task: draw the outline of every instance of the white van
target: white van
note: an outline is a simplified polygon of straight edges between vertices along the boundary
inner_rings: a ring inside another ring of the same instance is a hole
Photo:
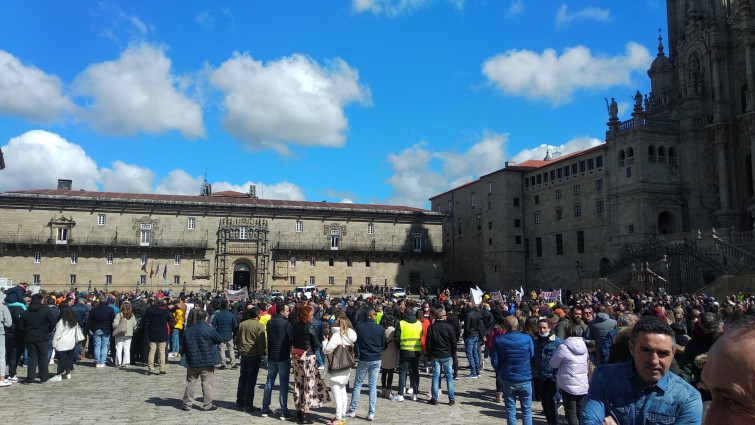
[[[391,287],[390,290],[392,297],[397,298],[405,298],[406,296],[405,288],[401,287]]]
[[[294,295],[298,297],[300,297],[302,293],[307,299],[311,299],[313,294],[317,294],[317,286],[313,285],[308,285],[301,287],[296,287]]]

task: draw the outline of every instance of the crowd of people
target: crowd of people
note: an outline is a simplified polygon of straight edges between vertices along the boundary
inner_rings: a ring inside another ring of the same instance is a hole
[[[455,379],[479,379],[488,362],[495,376],[495,402],[502,404],[509,424],[516,424],[518,410],[524,425],[532,424],[532,401],[539,401],[548,425],[559,424],[559,405],[569,425],[656,423],[697,424],[703,422],[703,402],[707,408],[705,423],[755,423],[755,355],[755,296],[733,295],[720,300],[700,294],[608,293],[600,291],[568,293],[561,299],[546,299],[538,290],[526,295],[516,291],[481,299],[448,291],[400,300],[375,293],[337,298],[252,295],[252,299],[230,302],[222,293],[108,292],[31,293],[23,283],[0,294],[0,351],[0,387],[71,379],[76,365],[86,357],[93,359],[95,368],[140,366],[149,374],[165,375],[168,359],[179,360],[186,370],[183,410],[195,409],[195,384],[201,383],[203,411],[214,411],[212,380],[216,369],[239,370],[235,408],[264,417],[273,416],[272,394],[278,388],[278,417],[313,424],[311,411],[335,405],[332,425],[357,414],[362,387],[367,384],[369,399],[365,420],[375,420],[378,395],[394,402],[420,401],[418,394],[429,393],[428,405],[439,405],[444,381],[448,405],[456,404]],[[268,369],[261,404],[255,404],[255,389],[260,369]],[[462,373],[457,354],[461,345],[469,368]],[[432,376],[429,384],[420,385],[420,367]],[[293,391],[294,409],[288,409],[289,385]],[[18,377],[18,369],[26,364],[26,377]]]

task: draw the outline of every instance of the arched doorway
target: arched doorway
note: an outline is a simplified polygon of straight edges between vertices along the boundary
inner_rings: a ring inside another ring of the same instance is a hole
[[[233,277],[233,288],[240,289],[244,287],[248,287],[249,291],[253,290],[251,279],[252,273],[252,267],[248,264],[244,262],[240,262],[234,266]]]
[[[658,234],[669,234],[674,233],[674,219],[672,214],[667,211],[663,211],[658,217]]]

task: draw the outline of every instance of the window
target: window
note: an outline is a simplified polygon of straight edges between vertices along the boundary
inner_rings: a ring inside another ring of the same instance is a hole
[[[374,234],[374,224],[372,223],[368,223],[367,226],[367,234],[371,235]]]
[[[599,213],[603,213],[604,211],[604,201],[602,200],[598,200],[596,203],[596,212]]]
[[[34,263],[41,263],[41,252],[35,252],[34,257]]]
[[[335,283],[335,278],[333,276],[329,276],[328,279],[328,285],[329,285],[333,286]]]
[[[334,260],[333,258],[329,258],[329,267],[333,267],[334,265]]]
[[[578,185],[574,185],[573,190],[573,194],[575,195],[579,195],[580,193],[580,186]]]
[[[239,229],[239,239],[248,239],[248,227],[246,226],[240,226]]]
[[[302,232],[303,230],[303,222],[301,221],[296,221],[295,230],[297,232]]]
[[[543,182],[546,183],[547,183],[549,179],[548,177],[548,173],[546,172],[542,174],[543,178]]]
[[[148,246],[150,245],[151,235],[151,230],[150,230],[142,228],[140,235],[140,245],[143,246]],[[143,223],[142,227],[146,226]],[[150,226],[149,224],[150,228],[151,229],[151,224]]]
[[[595,168],[594,165],[594,158],[591,158],[587,160],[587,166],[588,170],[593,170]]]
[[[481,224],[482,216],[481,214],[477,214],[477,227],[478,231],[481,230],[482,226]]]
[[[553,181],[554,181],[556,176],[555,171],[556,170],[551,170],[550,173],[550,180]]]
[[[148,259],[148,258],[147,254],[142,254],[141,257],[141,265],[145,265],[147,263]]]
[[[487,208],[488,210],[492,209],[492,201],[488,200],[487,203]]]
[[[448,201],[448,214],[452,214],[453,212],[453,203],[452,201]]]
[[[365,285],[367,286],[371,285],[371,277],[365,277]]]
[[[400,265],[403,266],[405,265],[405,260],[406,259],[402,258],[400,260]]]
[[[529,258],[530,254],[529,250],[530,248],[529,240],[530,239],[526,238],[524,240],[524,251],[525,259]]]
[[[599,168],[603,167],[603,160],[602,156],[598,156],[597,158],[596,156],[596,164],[597,168]]]
[[[413,250],[415,252],[421,252],[422,250],[422,233],[420,232],[414,232],[412,236]]]
[[[520,235],[516,235],[515,238],[515,243],[517,244],[521,244],[522,242],[522,236]]]
[[[69,282],[71,285],[75,285],[76,283],[76,276],[75,274],[71,274],[70,276],[69,274]]]
[[[78,253],[72,253],[71,256],[71,264],[77,264],[78,260]]]
[[[352,267],[353,263],[352,259],[351,258],[347,258],[347,267]]]
[[[586,170],[586,164],[584,160],[582,161],[580,161],[579,164],[580,172],[585,172]]]
[[[489,238],[489,245],[492,246],[493,244],[493,239],[491,238]]]
[[[569,177],[570,173],[570,168],[569,166],[565,166],[564,169],[564,175],[565,177]]]
[[[290,265],[291,267],[295,267],[296,265],[296,257],[293,257],[293,255],[290,259]]]
[[[475,207],[475,195],[476,194],[472,193],[470,198],[471,208],[474,209]]]
[[[563,208],[557,208],[555,211],[555,220],[561,220],[563,216],[562,209]]]
[[[628,224],[628,232],[630,233],[634,233],[634,225],[630,224],[629,226]]]
[[[180,276],[178,275],[174,275],[173,278],[173,285],[179,285],[180,283]]]
[[[39,274],[34,274],[32,279],[34,284],[39,284],[41,283],[41,279]]]
[[[492,194],[492,182],[488,182],[488,194]]]
[[[296,276],[290,276],[289,279],[289,284],[291,285],[295,285],[296,282],[295,277]]]
[[[555,235],[556,249],[556,255],[563,255],[563,241],[562,234],[557,234]]]
[[[106,215],[104,214],[98,214],[97,225],[100,226],[104,226],[106,223]]]
[[[603,180],[601,179],[597,179],[595,183],[596,187],[596,190],[602,190],[603,186]]]
[[[195,228],[195,218],[191,217],[190,216],[187,220],[187,229],[190,230],[194,230]]]
[[[541,237],[536,237],[536,256],[538,257],[542,257],[542,241]]]
[[[56,244],[67,244],[68,238],[68,229],[66,228],[56,228]]]
[[[310,262],[310,267],[315,267],[316,265],[316,261],[314,257],[311,257]]]
[[[542,176],[543,175],[539,174],[537,176],[537,183],[538,185],[542,183]]]
[[[459,218],[458,225],[458,234],[461,235],[462,233],[462,223],[460,219]]]
[[[365,267],[369,268],[371,266],[371,262],[369,258],[368,258],[366,259],[365,260]]]
[[[145,285],[146,283],[146,275],[141,275],[140,278],[139,285]]]
[[[518,207],[520,203],[520,199],[518,197],[514,197],[513,200],[513,206]]]
[[[540,213],[535,213],[534,217],[535,221],[535,224],[540,224]]]
[[[488,229],[491,230],[493,229],[493,224],[492,222],[488,222]]]
[[[346,284],[347,286],[351,286],[352,284],[352,277],[348,276],[346,279]]]
[[[106,275],[105,278],[105,285],[107,286],[112,284],[112,275]]]
[[[107,253],[106,258],[106,264],[113,264],[114,253]]]
[[[574,212],[574,217],[580,217],[581,215],[581,207],[579,204],[575,204],[573,208]]]
[[[562,190],[559,189],[555,190],[555,199],[561,199],[561,191]]]
[[[181,256],[179,255],[175,255],[174,258],[174,265],[179,266],[181,263]]]
[[[539,195],[535,195],[534,200],[534,204],[539,204]]]
[[[576,175],[578,174],[578,165],[577,163],[573,163],[571,167],[571,174]]]
[[[577,252],[579,253],[583,253],[585,252],[584,241],[584,231],[577,231]]]
[[[632,174],[631,167],[627,167],[626,170],[626,176],[627,178],[631,177]]]
[[[309,284],[313,286],[317,284],[316,283],[315,276],[310,276],[309,280]]]
[[[339,229],[331,229],[330,234],[331,232],[331,250],[339,250],[340,231]]]
[[[557,178],[560,179],[563,177],[563,169],[561,168],[559,168],[556,170],[557,174]]]
[[[516,228],[520,228],[521,226],[521,219],[515,219],[514,221],[514,225]]]

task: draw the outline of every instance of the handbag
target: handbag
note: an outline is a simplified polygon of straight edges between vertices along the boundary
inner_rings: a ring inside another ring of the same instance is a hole
[[[82,331],[80,326],[77,325],[76,327],[75,334],[75,341],[77,344],[82,342],[86,339]]]
[[[113,335],[117,337],[123,336],[126,334],[127,330],[127,322],[123,317],[121,313],[121,319],[119,323],[113,332]]]
[[[297,348],[292,348],[291,354],[294,359],[300,359],[303,357],[305,357],[305,355],[307,352],[308,351],[303,349]]]
[[[347,346],[343,344],[340,344],[331,352],[326,355],[328,360],[329,368],[329,372],[337,372],[351,368],[356,364],[352,345]]]

